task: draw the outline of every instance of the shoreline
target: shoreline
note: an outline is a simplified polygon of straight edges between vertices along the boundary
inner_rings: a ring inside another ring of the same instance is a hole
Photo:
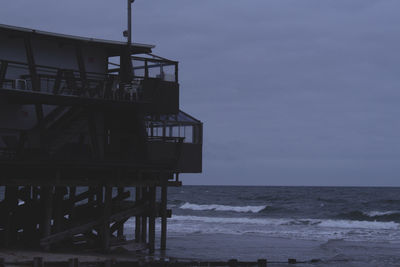
[[[31,250],[17,250],[12,249],[4,250],[0,249],[0,267],[17,266],[24,266],[43,267],[47,266],[58,267],[108,267],[145,266],[233,266],[256,266],[260,267],[273,266],[302,266],[320,262],[320,260],[312,260],[307,262],[294,259],[289,259],[286,261],[269,261],[266,259],[256,259],[252,261],[242,261],[235,259],[214,261],[206,260],[199,260],[179,258],[147,256],[140,255],[116,254],[112,253],[108,254],[93,254],[65,252],[47,252]]]

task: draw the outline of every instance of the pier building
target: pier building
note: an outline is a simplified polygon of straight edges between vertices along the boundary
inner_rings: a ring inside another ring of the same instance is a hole
[[[123,228],[127,221],[134,222],[134,242],[145,245],[151,254],[159,246],[155,244],[155,219],[160,218],[161,229],[160,248],[166,250],[167,218],[171,216],[171,211],[167,209],[167,187],[180,186],[179,173],[197,173],[202,171],[202,122],[180,110],[178,62],[154,55],[152,45],[111,41],[65,35],[5,25],[0,25],[0,193],[0,231],[0,246],[8,248],[23,247],[49,250],[66,247],[95,249],[105,251],[128,242]]]

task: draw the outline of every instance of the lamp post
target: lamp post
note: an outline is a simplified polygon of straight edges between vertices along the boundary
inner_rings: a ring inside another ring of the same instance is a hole
[[[129,47],[132,43],[132,2],[133,4],[135,0],[127,0],[128,10],[128,27],[127,31],[128,45]]]

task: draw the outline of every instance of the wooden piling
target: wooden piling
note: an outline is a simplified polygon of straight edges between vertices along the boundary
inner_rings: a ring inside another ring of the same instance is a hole
[[[23,239],[25,244],[29,246],[34,245],[35,245],[35,241],[33,241],[37,238],[36,233],[37,232],[36,225],[38,216],[38,212],[36,212],[34,208],[37,203],[37,199],[35,197],[34,191],[34,187],[30,186],[26,186],[25,189],[28,193],[27,194],[26,199],[24,199],[25,203],[23,204],[25,207],[29,207],[28,211],[26,216],[30,218],[30,220],[25,220],[22,222],[23,230]]]
[[[55,189],[54,202],[54,214],[55,212],[54,221],[54,228],[55,232],[60,232],[62,229],[63,219],[63,201],[65,190],[65,189],[66,188],[57,186]]]
[[[141,219],[141,242],[146,243],[147,241],[147,216],[146,214],[142,214]],[[142,205],[148,205],[147,196],[148,198],[147,188],[148,187],[142,187]]]
[[[108,259],[104,261],[104,267],[111,267],[112,265],[112,260],[110,259]]]
[[[108,253],[110,246],[110,234],[111,236],[110,230],[110,226],[109,219],[111,215],[112,195],[112,187],[106,185],[105,189],[104,204],[103,217],[102,238],[103,251]]]
[[[149,246],[149,251],[151,254],[154,253],[155,249],[155,217],[156,197],[156,186],[151,186],[149,189],[149,209],[150,213],[149,220]]]
[[[72,258],[70,259],[69,259],[68,263],[68,267],[79,267],[79,259],[77,258]]]
[[[69,189],[69,199],[70,207],[69,218],[71,222],[74,219],[75,215],[75,204],[76,190],[76,186],[70,186]]]
[[[103,202],[103,187],[99,186],[95,187],[93,187],[93,189],[96,193],[95,192],[96,198],[96,202],[98,207],[102,206]],[[90,197],[89,198],[90,200]]]
[[[267,260],[265,259],[260,259],[257,261],[258,267],[267,267]]]
[[[121,240],[124,238],[124,225],[122,222],[119,227],[117,231],[117,237],[120,241]],[[122,196],[124,192],[124,188],[122,187],[118,187],[118,196]]]
[[[18,207],[18,200],[17,196],[18,192],[18,187],[16,186],[6,186],[5,193],[5,200],[4,200],[6,207],[6,220],[4,232],[4,246],[7,247],[13,244],[17,241],[17,231],[15,221],[15,213],[14,215],[17,205]]]
[[[44,213],[42,227],[42,235],[41,233],[42,238],[45,238],[51,235],[51,224],[53,205],[53,197],[52,197],[54,189],[53,187],[46,186],[42,186],[41,189],[41,196],[42,204],[44,208]],[[47,252],[50,248],[47,244],[44,248]]]
[[[43,259],[42,257],[34,257],[33,262],[33,267],[42,267],[44,266]]]
[[[167,184],[168,180],[164,181],[161,187],[161,232],[160,249],[162,250],[166,250],[167,227]]]
[[[164,251],[166,247],[167,228],[166,221],[168,216],[167,207],[167,180],[156,180],[156,183],[139,183],[136,188],[135,204],[127,199],[130,194],[124,187],[118,186],[118,195],[113,197],[113,187],[109,185],[105,186],[92,186],[87,190],[77,192],[76,185],[70,186],[62,185],[22,186],[7,186],[4,200],[1,204],[4,211],[4,216],[1,234],[3,245],[21,244],[25,246],[40,246],[47,251],[51,249],[71,246],[98,249],[105,252],[109,252],[111,245],[119,239],[124,239],[124,233],[123,228],[125,223],[134,216],[136,218],[135,241],[147,244],[150,253],[155,253],[155,233],[157,215],[161,217],[162,229],[160,246]],[[21,220],[20,211],[26,211],[27,221]],[[161,186],[160,205],[157,204],[158,191],[157,186]],[[25,202],[18,207],[18,199]],[[18,218],[14,217],[18,210]]]
[[[141,218],[138,214],[135,218],[135,240],[136,242],[140,242],[140,241],[141,235],[140,237],[141,231]],[[141,198],[141,187],[137,186],[136,185],[135,192],[135,203],[137,206],[140,202]]]
[[[228,261],[228,266],[230,267],[234,267],[238,266],[238,260],[236,259],[232,259]]]

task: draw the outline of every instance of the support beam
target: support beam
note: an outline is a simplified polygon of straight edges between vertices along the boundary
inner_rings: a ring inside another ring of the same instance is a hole
[[[98,207],[101,207],[103,204],[103,187],[99,186],[95,186],[97,187],[94,187],[96,192],[96,202]]]
[[[63,230],[63,225],[64,219],[63,215],[64,215],[63,201],[66,189],[63,187],[58,186],[55,188],[54,203],[54,228],[55,232],[59,232]]]
[[[17,157],[22,157],[23,155],[24,149],[27,139],[27,131],[21,131],[19,137],[17,148]],[[1,85],[0,87],[1,89]]]
[[[130,192],[128,191],[122,191],[124,190],[123,187],[119,187],[118,192],[119,192],[117,196],[112,199],[112,201],[116,203],[124,200],[130,197]]]
[[[161,232],[160,249],[162,250],[166,250],[167,227],[167,184],[168,180],[166,179],[163,183],[161,187]]]
[[[25,36],[24,38],[24,42],[26,54],[27,61],[29,69],[31,79],[32,89],[34,91],[40,91],[40,83],[37,72],[34,55],[30,36]]]
[[[31,80],[32,90],[35,91],[39,91],[41,90],[40,86],[40,80],[38,75],[32,46],[30,35],[29,37],[28,35],[24,37],[24,43],[26,52],[26,56],[30,74]],[[38,125],[42,125],[43,117],[44,117],[43,112],[43,108],[41,104],[36,104],[35,106],[37,121]]]
[[[92,186],[89,187],[87,192],[91,192],[92,192],[91,194],[89,193],[88,200],[87,199],[88,203],[94,203],[95,201],[95,196],[96,188]]]
[[[38,230],[37,231],[38,214],[40,213],[37,209],[38,204],[37,199],[34,193],[35,189],[35,187],[31,186],[26,186],[25,188],[27,189],[28,193],[27,198],[24,200],[25,204],[23,205],[27,207],[27,213],[24,213],[24,217],[29,217],[29,221],[24,219],[23,226],[24,227],[23,231],[23,235],[24,243],[28,245],[37,246],[38,234],[37,236]]]
[[[4,84],[4,82],[6,75],[8,66],[8,62],[4,61],[0,61],[1,66],[0,69],[0,88],[2,88]]]
[[[73,203],[75,203],[83,200],[89,198],[93,197],[94,194],[96,194],[96,190],[92,188],[89,188],[89,190],[81,193],[77,195],[75,195],[76,193],[76,187],[72,187],[70,188],[71,192],[74,191],[74,197],[72,198],[70,198],[70,202]]]
[[[126,218],[122,220],[114,223],[111,227],[110,229],[110,233],[112,234],[116,231],[120,231],[121,226],[123,229],[124,223],[129,219],[127,218]],[[119,240],[122,240],[123,239],[123,235],[121,236],[118,235],[118,232],[117,235],[117,236]]]
[[[150,213],[149,220],[149,253],[152,254],[155,252],[155,226],[156,198],[156,187],[152,185],[149,189],[149,209]]]
[[[76,235],[92,229],[97,226],[100,226],[104,224],[104,218],[100,218],[90,222],[76,226],[62,232],[53,234],[53,235],[41,239],[40,242],[42,246],[52,244],[72,237]],[[147,207],[143,206],[139,206],[111,215],[108,219],[106,223],[110,223],[114,221],[120,221],[136,215],[141,214],[147,210]]]
[[[147,216],[144,214],[142,214],[141,219],[141,242],[146,243],[147,241]],[[147,202],[148,195],[147,188],[149,187],[142,187],[142,199],[141,203],[146,207],[148,207],[148,200]]]
[[[15,223],[15,212],[18,204],[18,200],[17,196],[18,192],[18,187],[16,186],[6,186],[5,196],[5,200],[4,200],[6,208],[6,217],[4,233],[4,246],[7,247],[15,243],[17,238],[17,231]]]
[[[124,239],[124,223],[123,223],[119,225],[117,232],[117,238],[120,240]],[[117,202],[121,197],[123,200],[124,196],[124,188],[122,187],[118,187],[118,196],[115,198]],[[128,196],[130,195],[128,191],[127,194],[128,192]]]
[[[69,202],[70,200],[69,209],[70,209],[69,216],[69,220],[72,221],[74,220],[75,216],[75,212],[76,194],[76,187],[74,186],[70,186],[69,191]]]
[[[135,219],[135,240],[136,242],[140,242],[140,241],[141,235],[140,237],[141,229],[141,218],[140,216],[136,216]],[[135,201],[136,205],[140,202],[142,195],[141,188],[140,186],[136,186],[135,191]]]
[[[104,252],[108,252],[110,248],[110,239],[111,235],[110,230],[110,223],[109,219],[111,215],[112,195],[112,187],[106,185],[105,189],[104,206],[103,215],[102,236],[102,248]]]
[[[90,142],[91,146],[92,154],[95,159],[100,159],[103,157],[104,153],[103,151],[100,151],[100,148],[98,136],[96,127],[95,114],[91,113],[89,116],[88,120],[89,132]]]
[[[42,128],[43,124],[44,114],[43,110],[43,106],[40,104],[35,104],[35,108],[37,120],[37,125],[38,123],[39,128]]]
[[[52,198],[53,192],[53,187],[45,186],[41,188],[41,197],[43,208],[44,206],[43,212],[44,212],[43,216],[43,220],[41,230],[42,234],[42,238],[45,238],[51,235],[51,222],[53,206],[53,196]],[[45,245],[43,248],[47,250],[51,249],[49,245]]]
[[[82,51],[82,47],[78,44],[76,46],[76,55],[79,71],[80,75],[81,87],[81,93],[80,91],[78,95],[84,95],[87,89],[87,81],[86,68],[84,59]]]

